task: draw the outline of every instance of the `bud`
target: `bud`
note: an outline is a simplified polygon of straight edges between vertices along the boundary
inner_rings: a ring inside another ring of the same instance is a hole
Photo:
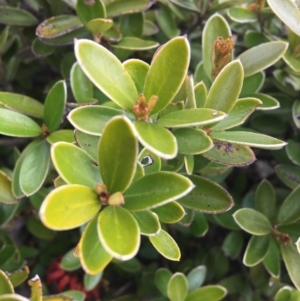
[[[142,121],[147,121],[149,117],[149,115],[152,109],[153,109],[157,102],[158,98],[157,96],[153,95],[150,98],[149,103],[147,103],[145,96],[141,93],[138,98],[136,102],[133,107],[132,111],[135,116],[137,120]]]
[[[124,197],[122,193],[121,192],[117,192],[113,194],[109,197],[108,202],[108,204],[114,206],[118,206],[124,204]]]

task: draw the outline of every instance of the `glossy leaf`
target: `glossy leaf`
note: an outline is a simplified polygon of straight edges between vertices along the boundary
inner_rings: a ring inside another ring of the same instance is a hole
[[[203,287],[202,287],[193,291],[189,293],[185,301],[199,301],[197,300],[206,301],[217,301],[221,300],[226,296],[227,292],[227,291],[223,286],[217,285],[208,285]]]
[[[125,117],[119,116],[121,117],[115,117],[109,121],[105,127],[99,143],[98,154],[98,160],[100,167],[100,172],[103,180],[110,194],[117,192],[122,192],[127,189],[133,179],[135,173],[138,150],[138,145],[133,127],[130,121]]]
[[[293,189],[295,189],[300,183],[300,168],[297,166],[288,165],[282,164],[280,164],[276,166],[275,169],[276,174],[281,181],[290,188]]]
[[[164,159],[171,159],[175,157],[177,153],[177,146],[176,139],[172,133],[166,129],[156,124],[147,122],[139,121],[134,121],[134,125],[137,135],[139,142],[153,153],[160,157]]]
[[[115,48],[128,50],[137,51],[143,51],[153,49],[158,47],[159,45],[159,43],[155,41],[145,40],[135,37],[123,37],[121,41],[116,44],[112,45]]]
[[[195,186],[193,190],[183,197],[178,200],[179,203],[185,207],[201,211],[201,212],[214,214],[223,212],[228,210],[234,205],[233,200],[226,190],[219,185],[208,179],[195,175],[189,175],[188,178],[192,181]]]
[[[299,201],[296,201],[299,199],[300,195],[300,185],[298,185],[288,196],[284,201],[280,207],[278,214],[278,223],[281,224],[287,224],[295,222],[300,219],[300,208]]]
[[[244,75],[243,66],[239,60],[234,60],[226,65],[221,71],[215,79],[208,93],[205,106],[212,109],[219,110],[228,114],[234,106],[237,100],[239,95],[242,88]]]
[[[155,235],[161,230],[159,220],[157,215],[153,213],[149,210],[144,210],[142,211],[132,211],[131,214],[133,215],[137,222],[140,229],[140,233],[144,235],[151,236]]]
[[[94,84],[98,88],[112,100],[121,107],[130,111],[138,97],[138,95],[134,83],[126,70],[119,60],[109,51],[101,45],[89,40],[80,40],[75,43],[75,55],[80,66],[87,76]]]
[[[108,206],[99,214],[98,223],[98,233],[101,242],[105,250],[111,255],[116,258],[120,260],[127,260],[134,257],[139,249],[140,241],[140,232],[138,224],[134,217],[126,210],[119,206]]]
[[[35,16],[30,13],[26,10],[21,9],[2,4],[0,8],[0,23],[7,25],[16,26],[31,26],[36,25],[38,21]]]
[[[252,236],[248,244],[243,258],[243,262],[246,266],[250,267],[256,265],[264,259],[267,253],[269,245],[269,241],[270,237],[267,235],[263,236]]]
[[[170,260],[177,261],[179,261],[181,256],[180,250],[177,244],[174,240],[167,232],[162,229],[161,229],[157,236],[150,236],[149,239],[152,244],[154,247],[161,255]]]
[[[58,81],[51,89],[48,93],[45,101],[44,114],[44,120],[45,124],[51,133],[58,129],[62,121],[65,107],[67,98],[67,87],[65,81]]]
[[[177,128],[195,126],[201,126],[214,123],[218,121],[223,120],[226,116],[226,114],[220,111],[217,111],[213,109],[203,108],[196,108],[192,109],[189,109],[176,111],[168,114],[158,119],[157,124],[164,127],[168,127]]]
[[[168,296],[171,301],[180,301],[185,300],[186,297],[188,293],[188,282],[186,276],[182,273],[176,272],[178,273],[173,274],[168,283],[167,292]]]
[[[79,18],[84,25],[87,26],[88,22],[94,19],[101,18],[105,19],[106,17],[106,11],[104,3],[100,0],[96,0],[91,2],[89,2],[82,0],[78,0],[76,3],[76,11]]]
[[[87,186],[92,189],[96,189],[96,184],[102,182],[98,168],[94,165],[91,158],[85,151],[74,145],[69,143],[63,142],[58,142],[53,145],[51,149],[51,157],[54,165],[57,171],[64,181],[69,184],[79,184]]]
[[[72,91],[76,102],[84,102],[93,97],[93,86],[91,82],[88,78],[84,73],[77,62],[72,66],[70,74],[70,82]]]
[[[190,48],[186,37],[176,37],[168,42],[158,49],[153,59],[145,81],[144,92],[147,101],[149,101],[150,97],[155,95],[159,98],[155,106],[151,112],[152,115],[160,111],[170,103],[180,88],[185,78],[188,68],[190,56]]]
[[[157,172],[146,175],[132,183],[130,187],[126,191],[124,194],[125,199],[125,203],[123,207],[129,210],[137,211],[142,210],[154,208],[168,203],[176,200],[188,193],[194,186],[190,180],[183,176],[175,173],[169,172]],[[151,183],[151,186],[148,185]]]
[[[122,114],[121,110],[118,110],[113,108],[102,106],[84,106],[75,109],[71,111],[71,112],[68,116],[70,123],[77,129],[85,133],[98,136],[101,135],[104,128],[107,122],[113,117]]]
[[[83,268],[88,274],[92,275],[96,275],[103,270],[112,259],[112,256],[106,252],[101,243],[98,235],[97,224],[98,216],[96,215],[89,223],[86,227],[82,235],[78,246],[79,254],[80,261]]]
[[[31,195],[40,189],[47,175],[50,163],[50,152],[48,143],[46,141],[42,140],[24,157],[22,165],[20,169],[20,174],[19,178],[21,191],[22,190],[27,196]]]
[[[77,16],[71,15],[62,15],[58,16],[55,16],[50,18],[46,20],[37,27],[36,31],[36,35],[40,38],[48,39],[52,39],[66,34],[75,30],[83,26],[81,22]]]
[[[295,287],[299,290],[300,290],[300,277],[299,273],[300,259],[299,254],[294,244],[281,244],[280,247],[282,256],[289,275]]]
[[[89,221],[100,209],[101,205],[98,196],[95,191],[88,187],[80,185],[65,185],[57,188],[50,192],[45,199],[40,209],[40,217],[43,223],[49,228],[55,230],[66,230],[78,227]]]
[[[263,260],[263,263],[265,267],[272,277],[278,278],[280,275],[280,261],[281,261],[279,245],[275,238],[271,237],[270,236],[270,240],[268,250]]]
[[[280,59],[286,51],[288,46],[287,42],[279,41],[273,41],[271,42],[267,42],[251,48],[242,53],[238,58],[239,58],[244,68],[244,76],[247,77],[252,75],[267,68],[272,65]]]
[[[108,17],[114,17],[125,14],[138,12],[143,11],[149,8],[152,4],[153,3],[149,0],[129,0],[125,2],[121,0],[117,0],[112,2],[108,2],[106,6],[107,14]]]
[[[211,128],[215,131],[221,131],[232,128],[239,125],[244,123],[249,116],[254,112],[256,108],[262,104],[260,100],[256,98],[249,97],[247,98],[242,98],[237,100],[234,106],[226,118],[222,120]]]
[[[41,103],[34,99],[30,97],[23,95],[14,93],[6,92],[0,92],[0,104],[4,107],[12,110],[17,112],[32,116],[38,118],[43,118],[43,115],[44,107]]]
[[[217,140],[213,140],[214,144],[213,148],[203,154],[205,158],[215,162],[227,165],[234,166],[244,166],[248,165],[252,163],[256,160],[255,155],[252,150],[248,146],[244,145],[234,144],[234,143]]]
[[[261,236],[266,235],[270,233],[272,229],[272,226],[268,219],[267,219],[265,215],[256,210],[248,208],[244,208],[236,211],[233,215],[233,217],[236,223],[245,231],[249,233],[254,235]]]
[[[232,143],[236,143],[240,145],[247,145],[253,147],[257,147],[265,149],[279,149],[285,146],[287,143],[283,141],[266,135],[243,131],[229,131],[225,132],[213,132],[210,134],[211,138],[226,142]]]
[[[157,214],[157,215],[159,219],[162,223],[175,223],[180,221],[184,216],[186,214],[184,208],[176,202],[171,202],[164,205],[160,206],[156,208],[152,208],[151,212],[152,211]]]
[[[17,203],[17,201],[11,190],[12,186],[12,180],[4,172],[0,170],[0,203],[9,204],[11,205]]]
[[[20,113],[8,110],[9,109],[0,108],[0,134],[17,137],[34,137],[39,136],[42,132],[40,126],[34,121],[30,118]]]
[[[215,42],[218,37],[222,37],[225,39],[232,35],[230,28],[227,22],[224,17],[219,14],[214,14],[207,20],[203,30],[202,43],[202,51],[203,67],[206,74],[211,81],[212,64],[211,57],[213,46]]]

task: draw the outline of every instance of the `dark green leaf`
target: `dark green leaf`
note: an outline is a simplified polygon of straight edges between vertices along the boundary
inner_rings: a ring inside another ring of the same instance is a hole
[[[256,265],[264,259],[267,253],[269,245],[270,236],[266,235],[262,236],[252,236],[248,244],[243,258],[243,262],[246,266],[250,267]]]

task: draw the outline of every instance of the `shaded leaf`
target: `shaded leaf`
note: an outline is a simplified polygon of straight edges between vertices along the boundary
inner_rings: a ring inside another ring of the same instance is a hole
[[[296,166],[281,164],[280,164],[276,166],[275,169],[276,174],[281,181],[290,188],[293,189],[295,189],[300,183],[300,167]]]
[[[149,236],[157,235],[156,234],[161,230],[159,220],[157,215],[153,213],[149,210],[145,210],[141,211],[131,211],[130,213],[133,215],[137,222],[139,226],[141,234]]]
[[[172,277],[172,273],[166,268],[160,268],[155,272],[154,281],[157,287],[161,293],[162,294],[167,297],[167,291],[168,283],[171,277]]]
[[[0,170],[0,203],[9,204],[11,205],[17,203],[17,200],[13,194],[11,188],[12,190],[12,181],[4,172]]]
[[[36,25],[38,21],[35,16],[30,13],[26,10],[21,9],[2,4],[0,8],[0,23],[7,25],[18,26],[31,26]]]
[[[265,267],[272,277],[278,278],[280,275],[280,266],[281,260],[279,246],[278,242],[272,237],[270,237],[270,240],[268,250],[263,260],[263,263]]]

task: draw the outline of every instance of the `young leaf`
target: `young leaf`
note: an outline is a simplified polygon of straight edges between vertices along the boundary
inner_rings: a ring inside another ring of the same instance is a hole
[[[139,142],[145,147],[158,156],[164,159],[171,159],[175,157],[177,153],[177,146],[176,139],[172,133],[168,130],[154,123],[145,122],[141,121],[135,121],[134,124],[135,130],[136,130]]]
[[[80,185],[64,185],[55,189],[48,194],[41,206],[40,211],[40,217],[43,223],[49,228],[55,230],[66,230],[78,227],[89,221],[100,210],[101,204],[98,196],[95,191],[88,187]]]
[[[234,60],[226,65],[217,76],[212,85],[207,96],[206,102],[205,106],[212,109],[219,110],[228,114],[234,106],[237,100],[239,95],[242,88],[244,75],[243,66],[239,60]]]
[[[185,300],[186,297],[188,293],[188,282],[186,276],[182,273],[176,272],[178,273],[173,274],[168,283],[167,292],[168,296],[171,301],[180,301]]]
[[[158,234],[158,235],[154,236],[150,236],[149,239],[152,244],[158,252],[166,258],[170,260],[177,261],[179,261],[181,256],[179,247],[172,237],[165,231],[162,228]]]
[[[267,219],[265,215],[256,210],[248,208],[244,208],[236,211],[233,215],[233,217],[236,223],[245,231],[249,233],[254,235],[261,236],[266,235],[270,233],[272,229],[272,226],[268,219]]]
[[[92,2],[87,2],[83,0],[78,0],[76,3],[76,12],[82,23],[83,23],[86,27],[88,22],[94,19],[101,18],[105,19],[106,17],[106,11],[104,3],[100,0],[95,0]]]
[[[217,285],[209,285],[202,287],[193,291],[189,293],[185,301],[199,301],[197,300],[206,301],[217,301],[221,300],[227,295],[227,291],[223,286]]]
[[[176,200],[183,196],[192,190],[194,186],[190,180],[183,176],[175,173],[169,172],[156,172],[144,176],[131,184],[124,194],[125,199],[125,203],[123,207],[129,210],[137,211],[142,210],[154,208],[160,206]],[[151,186],[148,184],[151,183]]]
[[[9,109],[0,108],[0,134],[17,137],[35,137],[41,135],[42,131],[40,127],[37,123],[27,116],[20,113],[8,110]]]
[[[203,108],[199,109],[195,108],[190,109],[175,111],[166,115],[165,115],[157,120],[157,124],[164,127],[180,128],[194,126],[201,126],[214,123],[224,119],[227,115],[225,113],[211,109]]]
[[[31,151],[30,153],[27,153],[23,160],[22,167],[21,165],[19,178],[20,186],[21,190],[28,196],[33,194],[38,191],[44,182],[47,175],[50,163],[50,151],[48,143],[44,140],[41,140]]]
[[[53,145],[51,149],[51,157],[54,165],[57,171],[64,181],[69,184],[79,184],[87,186],[92,189],[96,189],[96,184],[102,182],[98,168],[94,165],[91,158],[85,151],[78,147],[72,144],[64,142],[58,142]]]
[[[157,113],[167,106],[172,100],[180,88],[185,78],[188,68],[190,57],[190,47],[186,37],[176,37],[168,42],[160,48],[159,48],[154,57],[145,81],[144,92],[147,101],[149,101],[150,97],[155,95],[159,98],[155,106],[151,112],[151,114]]]
[[[247,246],[246,250],[244,254],[243,261],[244,264],[249,267],[257,265],[260,262],[264,259],[266,255],[268,250],[270,237],[269,235],[264,235],[266,236],[252,236]]]
[[[119,60],[108,50],[104,47],[92,41],[83,39],[75,42],[75,54],[78,62],[83,71],[94,84],[97,87],[113,101],[121,107],[127,110],[131,111],[136,100],[137,100],[138,96],[134,83],[126,70]]]
[[[206,277],[207,270],[205,266],[204,265],[200,265],[193,269],[187,274],[188,286],[188,290],[189,292],[193,291],[198,288],[202,285]]]
[[[200,81],[202,82],[198,83],[194,86],[194,90],[196,105],[197,108],[204,108],[206,105],[207,93],[207,89],[204,83],[204,82]]]
[[[258,72],[263,70],[272,65],[280,59],[286,51],[288,46],[288,43],[281,41],[272,41],[270,42],[264,43],[257,46],[249,49],[244,52],[238,57],[240,60],[244,68],[244,76],[247,77],[252,75]]]
[[[157,214],[157,215],[159,219],[162,223],[175,223],[180,221],[184,216],[186,214],[184,208],[176,202],[171,202],[164,205],[160,206],[156,208],[152,208],[151,211],[152,211]]]
[[[140,232],[138,224],[134,217],[126,210],[119,206],[108,206],[99,214],[98,221],[98,233],[102,244],[105,250],[111,255],[116,258],[120,260],[128,260],[134,257],[139,249],[140,241]]]
[[[105,251],[99,239],[97,227],[98,214],[88,223],[82,235],[78,245],[79,256],[81,264],[86,273],[91,275],[95,275],[104,270],[104,269],[112,259],[111,255]]]
[[[226,190],[219,185],[212,181],[202,177],[195,175],[190,175],[186,177],[192,181],[195,186],[193,190],[177,201],[185,207],[193,209],[198,210],[205,213],[220,213],[228,210],[234,205],[233,200]]]
[[[44,111],[44,122],[47,127],[51,133],[58,129],[60,124],[61,124],[65,108],[67,96],[67,89],[66,82],[64,81],[58,81],[51,89],[48,93],[47,98],[46,96]]]
[[[68,115],[68,119],[73,126],[77,129],[87,134],[100,136],[107,122],[113,117],[120,115],[122,115],[122,111],[117,109],[112,108],[103,106],[84,106],[75,109]]]
[[[132,123],[125,117],[113,117],[107,124],[104,129],[99,143],[98,154],[98,160],[100,167],[100,172],[104,183],[107,187],[108,192],[111,194],[115,192],[122,192],[126,190],[132,181],[135,173],[138,151],[138,145]]]
[[[150,236],[156,235],[160,230],[161,228],[159,220],[157,215],[153,213],[149,210],[145,210],[141,211],[131,211],[130,213],[133,215],[137,222],[139,226],[141,234],[145,235]]]

